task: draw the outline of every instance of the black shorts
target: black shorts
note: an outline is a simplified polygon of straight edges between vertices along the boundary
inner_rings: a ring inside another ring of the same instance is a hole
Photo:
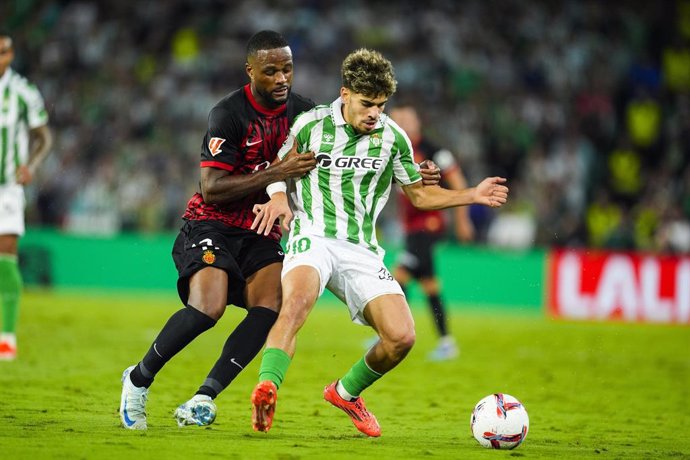
[[[418,232],[407,235],[405,239],[405,247],[400,256],[399,264],[410,272],[415,279],[426,278],[430,278],[435,276],[433,253],[434,246],[441,238],[440,234],[425,232]]]
[[[262,268],[276,262],[282,262],[284,257],[283,249],[279,242],[270,239],[253,231],[231,227],[215,221],[198,221],[190,220],[183,225],[173,245],[172,256],[178,272],[177,288],[180,299],[186,306],[189,295],[189,280],[192,275],[202,269],[211,266],[225,270],[228,275],[228,291],[227,304],[247,308],[244,292],[247,278]]]

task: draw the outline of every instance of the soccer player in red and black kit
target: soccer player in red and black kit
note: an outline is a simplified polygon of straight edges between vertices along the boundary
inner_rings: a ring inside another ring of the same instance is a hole
[[[247,309],[248,313],[227,339],[220,357],[193,398],[174,411],[179,425],[208,425],[215,419],[216,409],[213,400],[255,356],[262,347],[270,329],[276,320],[281,301],[280,277],[283,255],[280,243],[281,229],[276,224],[268,238],[249,229],[255,216],[251,210],[255,204],[269,201],[264,189],[271,183],[303,175],[315,167],[314,154],[293,155],[286,161],[270,166],[288,133],[289,127],[296,116],[314,106],[313,102],[292,92],[293,62],[290,46],[281,35],[272,31],[262,31],[251,37],[246,49],[246,71],[251,83],[227,95],[211,110],[201,152],[201,191],[192,197],[183,216],[185,222],[174,244],[173,257],[179,276],[177,284],[179,296],[185,306],[171,316],[141,361],[125,370],[122,377],[123,386],[119,413],[123,426],[130,429],[147,429],[145,406],[149,388],[156,375],[169,360],[199,335],[215,325],[230,304]]]
[[[437,210],[425,211],[416,209],[405,195],[400,193],[400,214],[405,236],[405,246],[397,266],[394,270],[394,276],[403,288],[413,279],[418,281],[427,298],[439,337],[438,345],[429,355],[429,359],[439,361],[455,358],[459,353],[454,337],[449,333],[445,309],[441,297],[439,281],[435,273],[433,251],[435,244],[444,238],[446,227],[444,211]],[[468,186],[458,164],[450,151],[439,148],[423,137],[419,116],[413,106],[399,106],[391,110],[390,116],[408,135],[413,145],[416,163],[431,159],[441,170],[441,177],[448,188],[460,190]],[[468,242],[474,238],[474,227],[468,215],[468,207],[459,207],[454,209],[455,215],[455,236],[459,241]]]

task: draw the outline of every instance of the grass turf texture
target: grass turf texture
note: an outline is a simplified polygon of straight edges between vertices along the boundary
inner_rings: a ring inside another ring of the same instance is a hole
[[[690,444],[687,393],[690,386],[690,328],[667,326],[554,322],[534,313],[524,314],[509,311],[454,309],[451,324],[462,348],[461,357],[453,362],[429,363],[424,358],[435,342],[428,313],[422,306],[415,308],[418,340],[414,350],[401,365],[364,393],[369,409],[376,414],[382,426],[382,438],[372,439],[360,436],[345,415],[322,400],[322,388],[341,375],[363,354],[362,342],[371,336],[370,329],[350,324],[345,308],[319,303],[299,337],[297,354],[280,392],[274,425],[268,434],[251,431],[249,395],[257,379],[259,359],[255,360],[217,400],[219,417],[211,427],[177,427],[171,415],[176,406],[191,397],[221,350],[226,336],[242,316],[240,309],[230,308],[216,327],[202,336],[169,363],[158,376],[149,395],[147,433],[120,429],[118,414],[121,370],[140,359],[164,322],[179,305],[174,297],[145,295],[29,292],[24,296],[19,338],[19,360],[0,363],[0,457],[8,459],[203,458],[504,458],[690,458]],[[480,398],[497,391],[513,394],[525,404],[530,416],[531,429],[525,443],[516,450],[501,452],[482,449],[471,436],[469,425],[471,409]]]

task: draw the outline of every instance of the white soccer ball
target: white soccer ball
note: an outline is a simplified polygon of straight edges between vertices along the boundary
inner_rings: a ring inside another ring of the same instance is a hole
[[[526,438],[529,428],[529,418],[527,412],[521,402],[512,396],[504,393],[497,393],[485,397],[476,404],[471,416],[470,425],[474,437],[484,448],[503,449],[513,449],[520,445]]]

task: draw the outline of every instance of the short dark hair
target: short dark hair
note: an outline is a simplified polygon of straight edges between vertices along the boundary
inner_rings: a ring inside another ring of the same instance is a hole
[[[263,30],[253,35],[249,40],[247,44],[246,53],[247,58],[250,56],[254,55],[261,50],[267,50],[279,48],[288,47],[289,45],[287,41],[280,33],[269,30]]]
[[[361,48],[349,54],[342,63],[342,86],[358,93],[370,97],[384,96],[389,97],[395,93],[397,85],[394,72],[393,67],[390,61],[377,51]]]

